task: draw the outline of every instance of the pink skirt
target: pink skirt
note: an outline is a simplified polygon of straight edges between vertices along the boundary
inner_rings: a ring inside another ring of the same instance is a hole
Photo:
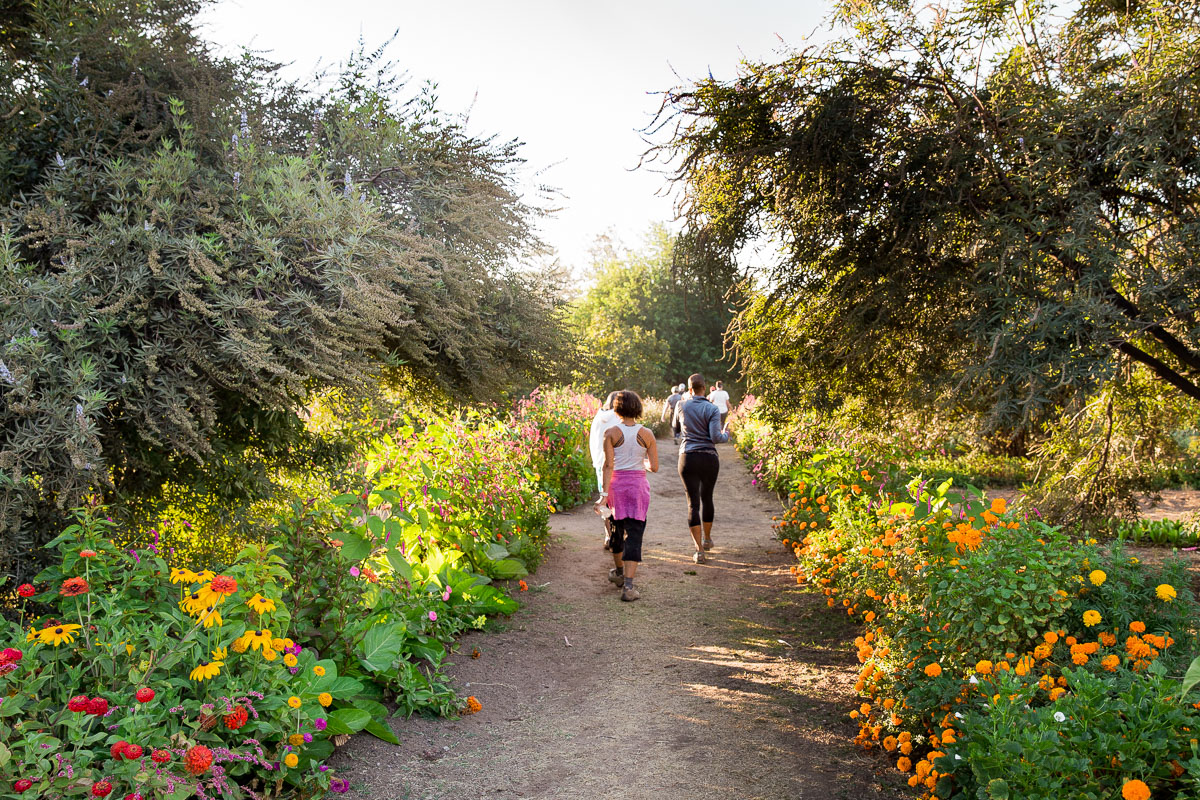
[[[631,519],[646,520],[650,494],[647,478],[644,470],[614,471],[610,488],[610,493],[613,503],[614,519]]]

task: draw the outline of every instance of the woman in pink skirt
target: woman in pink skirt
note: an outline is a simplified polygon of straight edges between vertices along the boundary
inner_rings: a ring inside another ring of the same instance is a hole
[[[609,548],[613,554],[614,568],[609,571],[609,580],[622,587],[621,601],[635,601],[640,596],[633,583],[639,565],[650,494],[645,470],[657,472],[659,467],[656,440],[652,433],[638,423],[642,413],[642,402],[636,393],[627,390],[617,393],[612,408],[620,418],[620,424],[610,427],[604,434],[604,459],[602,502],[613,511],[614,529]]]

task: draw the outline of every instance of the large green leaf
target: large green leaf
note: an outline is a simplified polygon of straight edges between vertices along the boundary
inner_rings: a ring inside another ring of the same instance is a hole
[[[496,577],[503,578],[519,578],[527,575],[528,571],[523,562],[515,558],[506,558],[495,562],[488,567],[489,571]]]
[[[341,555],[348,560],[354,562],[360,561],[365,558],[370,554],[372,548],[372,544],[359,534],[348,532],[344,536],[341,551]]]
[[[365,725],[363,729],[367,732],[372,734],[378,738],[395,745],[399,745],[400,741],[393,731],[384,724],[377,720],[373,719]]]
[[[358,654],[362,665],[373,672],[382,673],[390,669],[397,658],[403,646],[402,626],[394,624],[380,624],[370,628],[358,646]]]
[[[387,551],[386,556],[389,564],[395,572],[398,575],[411,584],[413,579],[412,565],[407,560],[397,549],[393,548]]]
[[[356,732],[360,731],[368,725],[372,720],[371,715],[367,712],[357,708],[349,707],[337,709],[330,714],[330,719],[335,720],[344,725],[352,732]]]
[[[1187,670],[1183,679],[1181,698],[1187,695],[1190,690],[1200,683],[1200,656],[1192,661]]]

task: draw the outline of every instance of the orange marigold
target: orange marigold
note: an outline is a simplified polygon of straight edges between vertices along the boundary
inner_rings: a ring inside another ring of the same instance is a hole
[[[1125,800],[1149,800],[1150,796],[1150,790],[1146,783],[1138,779],[1133,779],[1125,782],[1122,788],[1122,798]]]
[[[469,696],[467,699],[466,708],[464,713],[469,714],[473,714],[479,712],[482,708],[482,704],[473,696]]]
[[[935,678],[942,674],[942,667],[936,662],[932,662],[924,667],[924,672],[928,677]]]

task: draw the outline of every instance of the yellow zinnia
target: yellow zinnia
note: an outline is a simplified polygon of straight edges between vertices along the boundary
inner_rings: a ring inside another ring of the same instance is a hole
[[[333,699],[331,695],[327,692],[323,692],[318,695],[318,703],[323,707],[328,707],[332,703]]]
[[[279,638],[277,637],[272,640],[271,645],[272,648],[278,651],[283,651],[291,647],[292,643],[290,639]]]
[[[285,665],[289,667],[295,667],[299,661],[293,653],[286,653],[283,659]]]
[[[294,733],[289,736],[288,739],[289,744],[294,747],[298,747],[304,744],[304,735],[299,733]]]
[[[299,761],[298,756],[294,753],[289,753],[285,756],[284,761],[285,765],[290,768],[294,768],[298,765]]]
[[[272,648],[268,647],[263,647],[262,652],[264,659],[270,662],[276,660],[278,657],[278,652]]]
[[[272,599],[263,597],[260,593],[256,593],[246,604],[257,613],[263,614],[276,611],[276,604]]]
[[[324,667],[320,665],[316,665],[311,669],[316,676],[321,677],[325,675],[326,671]]]
[[[220,674],[221,668],[223,662],[217,661],[201,661],[191,672],[189,677],[193,680],[202,681],[210,679]]]
[[[57,647],[63,643],[71,644],[74,640],[75,633],[82,628],[80,624],[64,624],[52,627],[48,627],[41,630],[36,633],[36,639],[43,644],[50,645]]]
[[[289,697],[287,701],[288,706],[294,709],[299,709],[302,703],[301,699],[297,696],[293,696]]]

